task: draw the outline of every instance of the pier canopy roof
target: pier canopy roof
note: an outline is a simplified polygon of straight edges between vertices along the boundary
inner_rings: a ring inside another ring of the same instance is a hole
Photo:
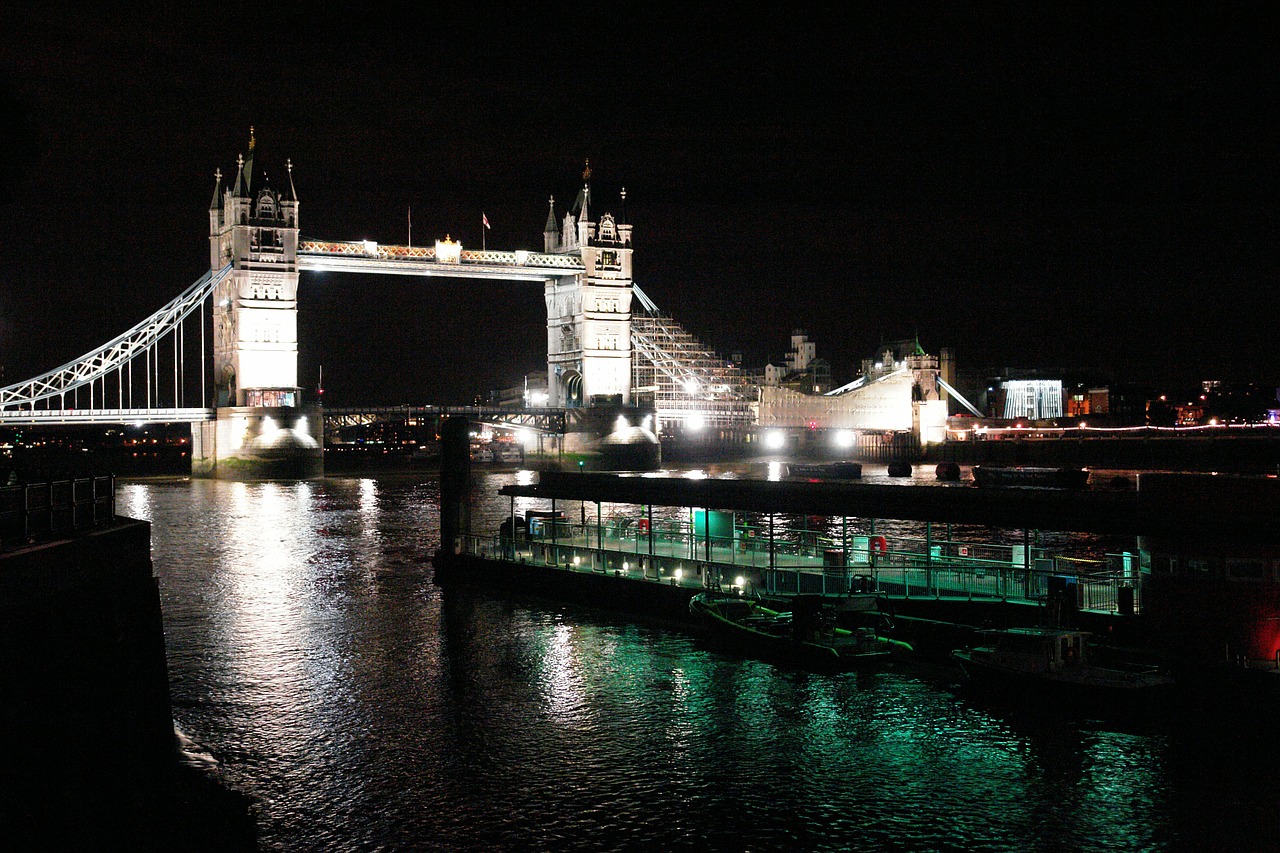
[[[504,496],[642,505],[693,507],[749,512],[909,520],[1102,534],[1189,537],[1216,541],[1231,540],[1280,544],[1280,479],[1191,474],[1141,473],[1136,491],[1103,491],[1016,487],[986,488],[969,485],[888,485],[851,482],[808,482],[551,472],[542,472],[536,484],[504,486],[499,492]]]

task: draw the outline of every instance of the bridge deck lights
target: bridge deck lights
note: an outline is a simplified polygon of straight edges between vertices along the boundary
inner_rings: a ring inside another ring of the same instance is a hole
[[[435,256],[438,263],[446,263],[457,264],[461,262],[462,244],[452,241],[448,235],[447,235],[444,241],[436,241],[435,246]]]

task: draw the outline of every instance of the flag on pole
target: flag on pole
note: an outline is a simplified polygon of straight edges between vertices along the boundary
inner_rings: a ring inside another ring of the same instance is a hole
[[[482,211],[482,220],[484,228],[490,229],[490,224],[488,220],[486,215]]]

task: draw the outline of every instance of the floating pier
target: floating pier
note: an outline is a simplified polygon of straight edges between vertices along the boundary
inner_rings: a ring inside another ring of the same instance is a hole
[[[534,593],[680,618],[689,597],[703,590],[784,599],[797,594],[840,595],[871,590],[882,595],[902,619],[915,619],[944,645],[955,641],[951,626],[1065,624],[1094,631],[1118,642],[1169,650],[1188,661],[1243,663],[1280,660],[1280,535],[1272,522],[1280,506],[1280,483],[1273,478],[1143,473],[1135,491],[1034,488],[980,488],[969,484],[893,485],[644,476],[547,471],[532,483],[501,488],[511,506],[500,530],[474,531],[459,518],[436,561],[439,581],[497,583]],[[1134,549],[1082,558],[1041,546],[1042,532],[1132,536]],[[977,525],[1016,533],[999,541],[959,541],[951,536],[953,525]],[[460,486],[442,482],[442,501],[459,501],[470,481],[455,469]],[[1213,627],[1195,623],[1195,611],[1212,602]],[[1187,567],[1193,565],[1217,578],[1210,588]],[[1175,556],[1202,552],[1213,548],[1217,562]],[[460,513],[442,506],[442,517]]]

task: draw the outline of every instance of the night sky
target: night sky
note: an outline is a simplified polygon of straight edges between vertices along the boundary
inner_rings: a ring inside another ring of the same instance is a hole
[[[1275,330],[1277,64],[1261,4],[947,4],[846,14],[741,19],[733,7],[611,13],[607,4],[556,3],[514,18],[500,7],[432,8],[429,19],[354,7],[331,16],[257,3],[250,14],[97,12],[8,3],[0,14],[0,106],[6,153],[0,169],[0,357],[6,385],[65,362],[115,337],[191,284],[208,268],[207,215],[216,167],[229,176],[253,126],[258,140],[255,172],[278,186],[291,159],[304,238],[406,242],[410,207],[415,245],[449,235],[479,249],[484,211],[489,248],[540,250],[549,194],[563,213],[590,159],[596,211],[617,211],[618,188],[627,188],[626,218],[634,224],[636,282],[667,312],[724,355],[740,350],[750,365],[782,360],[793,328],[805,328],[842,383],[881,342],[918,336],[925,349],[954,348],[961,371],[1064,367],[1119,381],[1245,379],[1280,385]],[[539,289],[518,283],[305,274],[300,289],[300,382],[311,388],[323,363],[327,404],[460,402],[545,367],[545,314]]]

